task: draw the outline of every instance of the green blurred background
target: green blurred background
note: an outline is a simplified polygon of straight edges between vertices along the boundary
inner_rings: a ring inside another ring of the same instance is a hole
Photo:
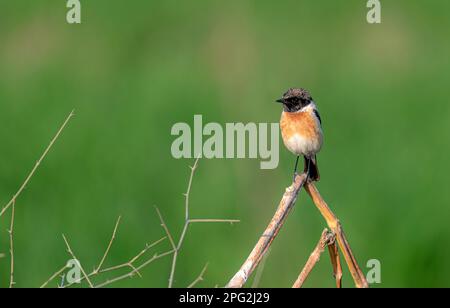
[[[78,257],[88,272],[99,263],[119,214],[123,219],[106,265],[115,265],[131,258],[147,244],[164,236],[153,206],[159,207],[176,239],[180,234],[184,217],[184,196],[192,160],[174,160],[170,154],[172,125],[180,121],[192,123],[194,114],[202,114],[205,122],[278,122],[281,108],[272,102],[291,86],[308,88],[319,106],[323,121],[326,144],[319,156],[322,179],[318,187],[342,222],[362,269],[370,258],[382,261],[382,283],[373,287],[450,287],[450,245],[448,172],[450,148],[449,132],[450,32],[450,2],[442,0],[426,1],[382,1],[382,24],[373,26],[366,22],[366,1],[237,1],[82,1],[82,25],[67,25],[65,1],[1,1],[0,8],[0,206],[8,203],[68,113],[76,108],[76,115],[16,204],[15,257],[17,287],[38,287],[68,260],[61,234],[65,233]],[[240,218],[240,224],[192,225],[176,266],[175,287],[185,287],[197,277],[206,262],[210,264],[201,287],[223,286],[243,262],[271,217],[286,186],[290,183],[294,157],[281,146],[278,170],[259,170],[259,160],[201,160],[191,195],[192,218]],[[313,249],[325,224],[304,192],[271,250],[259,286],[264,287],[290,287]],[[159,260],[141,272],[143,277],[117,282],[116,287],[167,287],[171,257]],[[324,256],[306,284],[310,287],[334,287],[330,264]],[[0,253],[8,253],[9,213],[0,219]],[[8,286],[9,258],[0,258],[0,286]],[[147,258],[171,248],[167,241],[149,251]],[[354,286],[346,271],[343,286]],[[111,276],[106,275],[94,281],[101,282]]]

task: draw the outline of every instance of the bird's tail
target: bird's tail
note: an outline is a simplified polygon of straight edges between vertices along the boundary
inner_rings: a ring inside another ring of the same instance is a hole
[[[308,168],[309,170],[309,179],[313,181],[319,181],[320,179],[320,175],[319,170],[317,164],[317,160],[316,156],[309,158],[305,156],[305,172],[308,172]]]

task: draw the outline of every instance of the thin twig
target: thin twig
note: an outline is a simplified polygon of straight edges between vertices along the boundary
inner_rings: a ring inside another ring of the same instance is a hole
[[[250,276],[258,265],[279,232],[296,201],[298,194],[306,180],[306,173],[295,177],[294,183],[288,188],[287,188],[285,193],[274,216],[263,234],[252,251],[249,256],[240,269],[232,278],[227,285],[228,288],[241,288],[247,281]]]
[[[156,241],[149,245],[146,245],[145,249],[144,249],[135,256],[128,261],[119,265],[113,266],[107,268],[101,269],[98,272],[94,271],[87,275],[87,277],[92,278],[97,275],[101,274],[118,270],[129,267],[132,270],[133,274],[137,274],[140,275],[139,271],[136,268],[134,264],[137,260],[141,258],[147,251],[163,241],[168,237],[164,237]],[[64,288],[69,288],[75,284],[75,283],[79,283],[87,279],[85,277],[81,277],[79,281],[68,284],[63,287]]]
[[[66,119],[65,121],[47,147],[42,155],[36,163],[34,167],[29,174],[19,189],[16,193],[8,203],[0,212],[0,216],[1,218],[8,209],[9,209],[26,187],[38,168],[53,146],[68,123],[74,115],[74,111],[72,111]]]
[[[66,265],[53,274],[49,279],[40,286],[40,288],[44,288],[52,281],[56,278],[62,275],[68,267],[67,264]]]
[[[130,267],[131,269],[135,269],[134,264],[138,259],[142,256],[150,249],[165,240],[168,237],[164,237],[151,244],[146,246],[142,251],[132,258],[129,261],[119,265],[115,266],[114,266],[100,270],[99,273],[104,273],[120,269],[127,267]]]
[[[171,288],[173,284],[173,281],[175,270],[178,255],[179,247],[178,249],[179,244],[177,245],[176,245],[170,232],[158,208],[156,208],[161,224],[166,233],[171,245],[173,249],[173,256],[172,261],[171,270],[169,278],[169,286],[167,287]],[[183,239],[187,229],[187,225],[185,223],[183,230],[181,238],[181,240]]]
[[[325,229],[322,233],[321,237],[318,243],[313,252],[310,256],[306,264],[299,275],[292,288],[301,288],[311,272],[314,267],[318,262],[322,253],[324,252],[325,248],[335,241],[334,234]]]
[[[207,263],[199,275],[187,288],[191,288],[195,287],[198,283],[204,280],[204,275],[207,269],[208,265],[208,263]]]
[[[190,167],[191,171],[188,183],[187,191],[183,194],[185,197],[185,222],[181,233],[178,241],[176,244],[158,208],[156,208],[161,224],[170,240],[174,252],[172,258],[172,262],[171,269],[169,277],[169,281],[168,288],[172,288],[173,286],[176,268],[179,252],[184,242],[190,224],[197,223],[229,223],[231,224],[239,222],[239,220],[225,219],[190,219],[189,204],[191,190],[194,176],[197,169],[200,156],[195,161],[194,165]]]
[[[342,288],[342,275],[343,275],[342,271],[342,267],[340,259],[339,250],[336,241],[333,242],[333,243],[328,246],[329,253],[333,269],[333,275],[335,279],[337,288]]]
[[[136,274],[140,276],[139,271],[146,266],[156,260],[166,256],[173,255],[172,264],[169,280],[169,287],[173,287],[174,278],[178,255],[187,233],[190,224],[201,223],[229,223],[231,224],[239,222],[239,220],[227,219],[189,219],[189,197],[192,185],[194,173],[197,168],[199,159],[197,159],[193,167],[191,167],[191,174],[189,180],[187,191],[184,195],[186,196],[185,208],[186,212],[185,223],[178,242],[176,243],[159,209],[155,207],[157,213],[160,220],[161,225],[165,231],[166,235],[165,237],[150,245],[129,261],[119,265],[102,268],[114,242],[121,218],[119,217],[117,221],[111,238],[104,254],[98,266],[90,274],[86,274],[83,268],[79,265],[83,275],[76,283],[81,282],[86,279],[92,288],[93,284],[89,279],[98,274],[118,270],[127,267],[131,268],[131,271],[121,276],[109,280],[95,287],[104,287],[121,280],[132,277]],[[137,267],[133,264],[140,258],[152,247],[168,238],[172,249],[162,254],[156,254],[144,263]],[[51,276],[50,279],[45,282],[42,287],[45,287],[50,282],[65,271],[68,267],[64,267]],[[192,286],[201,281],[206,270],[206,266],[198,278],[190,285]],[[74,255],[65,237],[64,238],[70,254],[79,262]],[[76,282],[61,287],[68,288]]]
[[[81,271],[88,283],[91,288],[94,288],[94,286],[90,280],[88,276],[82,266],[80,261],[79,260],[75,255],[72,250],[64,234],[62,236],[67,247],[67,250],[68,252],[72,257],[77,262],[79,266]]]
[[[173,280],[175,269],[178,253],[178,248],[174,241],[172,236],[163,218],[161,213],[157,207],[155,207],[161,223],[161,225],[165,231],[168,238],[173,249],[173,256],[171,270],[169,278],[169,288],[171,288],[173,284]],[[186,228],[186,224],[184,228],[185,230]],[[185,231],[184,229],[183,233],[184,235]]]
[[[177,245],[175,247],[169,279],[169,283],[168,288],[172,288],[173,285],[176,266],[179,251],[184,241],[184,239],[190,223],[189,218],[190,220],[189,206],[190,194],[195,173],[198,167],[198,163],[200,158],[199,156],[195,161],[193,166],[190,167],[191,171],[189,179],[186,193],[184,194],[185,198],[185,223]],[[166,228],[167,230],[167,225]]]
[[[159,217],[161,224],[161,225],[165,231],[168,239],[169,239],[171,245],[174,250],[178,249],[169,230],[164,220],[160,211],[156,206],[155,208],[157,213]]]
[[[98,266],[94,271],[96,273],[98,273],[102,267],[108,255],[113,243],[115,239],[117,230],[120,223],[121,217],[120,215],[118,218],[115,226],[113,232],[111,239],[103,256]]]
[[[304,186],[306,190],[312,199],[318,209],[326,221],[328,225],[331,230],[336,236],[340,249],[343,254],[352,276],[355,283],[356,287],[361,288],[368,288],[368,284],[365,277],[360,268],[353,253],[344,233],[343,229],[339,220],[331,210],[327,204],[323,199],[315,186],[311,181]]]
[[[140,271],[148,265],[156,260],[169,255],[173,254],[174,252],[175,251],[171,250],[161,254],[155,254],[152,258],[145,262],[140,266],[128,273],[113,279],[108,280],[104,283],[97,285],[96,288],[102,288],[118,281],[133,277],[138,271]]]
[[[14,279],[14,229],[15,209],[15,202],[14,200],[12,204],[11,219],[10,228],[8,232],[9,233],[10,245],[10,279],[9,288],[13,288],[14,284],[15,284]]]
[[[186,221],[189,220],[189,201],[192,184],[195,172],[198,167],[198,163],[200,158],[199,156],[195,161],[193,166],[191,168],[190,166],[191,172],[186,193],[184,194],[185,198],[185,219]]]

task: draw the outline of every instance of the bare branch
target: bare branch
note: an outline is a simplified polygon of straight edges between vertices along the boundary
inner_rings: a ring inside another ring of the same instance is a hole
[[[196,171],[198,167],[198,163],[200,158],[198,157],[195,161],[194,165],[190,167],[191,173],[189,178],[187,190],[185,194],[183,194],[185,197],[185,222],[179,239],[176,244],[159,210],[156,209],[161,222],[161,225],[164,229],[170,241],[174,251],[172,259],[171,271],[170,272],[168,288],[172,288],[173,286],[176,267],[179,252],[182,246],[189,227],[191,223],[231,223],[231,224],[239,222],[238,220],[224,219],[190,219],[189,206],[190,195],[194,176]]]
[[[13,288],[14,284],[15,284],[14,279],[14,230],[15,210],[15,199],[12,204],[11,218],[10,229],[8,230],[10,242],[10,279],[9,288]]]
[[[322,233],[321,237],[319,241],[313,252],[310,256],[306,264],[297,279],[292,288],[301,288],[308,277],[310,273],[319,260],[321,255],[324,251],[326,247],[335,242],[335,238],[333,233],[329,232],[326,228]]]
[[[142,251],[132,258],[129,261],[122,264],[103,269],[100,269],[98,272],[94,271],[87,275],[87,277],[92,278],[97,275],[118,270],[129,267],[132,271],[133,275],[136,274],[140,275],[139,271],[137,269],[134,264],[134,263],[142,257],[147,251],[163,241],[168,237],[164,237],[146,246]],[[74,285],[76,283],[74,282],[64,286],[64,288],[68,288]],[[83,281],[87,279],[83,276],[78,282],[82,282]],[[57,275],[53,278],[54,279]],[[51,278],[50,281],[52,280]]]
[[[342,288],[342,277],[343,273],[342,272],[342,268],[338,247],[336,241],[333,242],[333,243],[328,246],[329,253],[333,269],[333,275],[336,281],[336,287],[338,288]]]
[[[189,168],[191,169],[191,170],[190,179],[189,177],[188,187],[186,193],[184,194],[185,198],[185,220],[187,221],[189,218],[189,201],[192,184],[194,175],[197,168],[200,157],[198,157],[195,161],[193,166]]]
[[[360,268],[353,253],[347,240],[339,220],[331,210],[327,204],[323,199],[315,186],[311,181],[304,186],[306,190],[312,199],[318,209],[326,221],[328,225],[331,230],[336,236],[339,246],[343,254],[352,276],[355,283],[356,287],[361,288],[368,288],[368,284],[365,277]]]
[[[250,276],[256,268],[276,237],[287,218],[296,201],[298,194],[306,180],[306,174],[302,174],[296,177],[294,183],[288,188],[287,188],[285,193],[274,216],[263,234],[252,251],[249,256],[240,269],[229,282],[227,285],[228,288],[241,288],[247,281]]]
[[[120,223],[121,217],[120,215],[118,218],[115,226],[113,232],[111,239],[103,256],[98,266],[94,271],[96,273],[98,273],[100,270],[108,255],[114,240],[115,240],[117,230]]]
[[[53,146],[71,119],[74,115],[74,111],[72,111],[66,119],[65,121],[47,147],[42,155],[36,163],[34,167],[31,171],[22,185],[16,193],[8,203],[0,212],[0,217],[2,217],[7,210],[13,205],[19,196],[23,191],[26,187],[38,168]]]
[[[52,281],[57,277],[61,276],[65,271],[68,268],[66,263],[66,265],[56,272],[45,282],[40,286],[40,288],[44,288]]]
[[[199,275],[187,288],[192,288],[200,282],[203,281],[205,272],[206,272],[208,265],[208,263],[207,263]]]
[[[161,224],[161,225],[165,231],[173,249],[173,256],[171,270],[169,278],[169,288],[171,288],[173,284],[173,281],[175,270],[178,254],[178,247],[175,243],[171,234],[162,216],[162,215],[157,207],[155,207],[159,217]],[[185,234],[187,226],[185,223],[184,229],[182,234]]]
[[[145,262],[140,266],[128,273],[113,279],[109,280],[108,280],[104,283],[97,285],[96,288],[102,288],[114,283],[128,278],[132,278],[138,271],[140,271],[151,263],[163,257],[173,254],[175,252],[172,250],[166,252],[162,254],[156,254],[150,259]]]
[[[118,281],[138,275],[141,276],[139,271],[154,261],[166,256],[172,255],[172,263],[169,281],[169,288],[173,286],[178,254],[182,246],[190,224],[199,223],[229,223],[231,224],[239,222],[239,220],[227,219],[189,219],[189,197],[192,185],[194,175],[198,165],[198,158],[192,168],[191,166],[191,173],[186,194],[184,194],[186,198],[185,208],[186,212],[185,222],[178,242],[175,242],[174,238],[167,225],[159,209],[155,207],[157,213],[160,220],[160,223],[166,233],[165,237],[148,246],[129,261],[118,265],[105,268],[103,267],[116,237],[117,231],[120,223],[121,217],[119,217],[115,225],[112,236],[104,254],[97,267],[88,275],[80,265],[83,276],[78,281],[60,287],[67,288],[75,284],[86,280],[92,288],[94,285],[90,279],[99,274],[123,269],[128,267],[132,270],[125,274],[105,282],[94,287],[104,287]],[[161,254],[156,254],[138,267],[134,263],[139,259],[152,247],[166,239],[168,239],[172,248],[171,250]],[[53,280],[67,270],[67,265],[52,275],[41,287],[47,286]],[[190,285],[193,286],[197,283],[202,280],[206,270],[206,266],[198,278]],[[63,235],[68,251],[72,256],[79,263],[72,251],[67,240]]]
[[[113,271],[127,267],[129,267],[134,270],[136,270],[134,263],[145,254],[148,250],[152,248],[166,239],[168,238],[164,237],[159,240],[149,245],[146,245],[145,249],[144,249],[139,253],[127,262],[124,263],[119,265],[103,269],[98,272],[100,273],[104,273],[108,272]]]
[[[169,230],[164,220],[160,211],[156,206],[155,208],[160,219],[161,225],[165,231],[168,238],[173,249],[176,250],[177,248],[177,247]]]

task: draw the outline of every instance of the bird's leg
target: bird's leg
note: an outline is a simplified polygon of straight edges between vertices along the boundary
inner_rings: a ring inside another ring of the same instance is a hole
[[[295,179],[297,175],[297,171],[299,159],[300,156],[297,156],[297,157],[294,169],[293,181],[295,181]]]
[[[310,178],[310,172],[311,168],[310,170],[311,163],[311,159],[308,159],[307,170],[307,175],[306,182],[308,182]]]
[[[305,172],[307,176],[306,181],[307,182],[309,180],[310,176],[310,169],[311,159],[310,159],[306,156],[304,156],[304,174]]]

